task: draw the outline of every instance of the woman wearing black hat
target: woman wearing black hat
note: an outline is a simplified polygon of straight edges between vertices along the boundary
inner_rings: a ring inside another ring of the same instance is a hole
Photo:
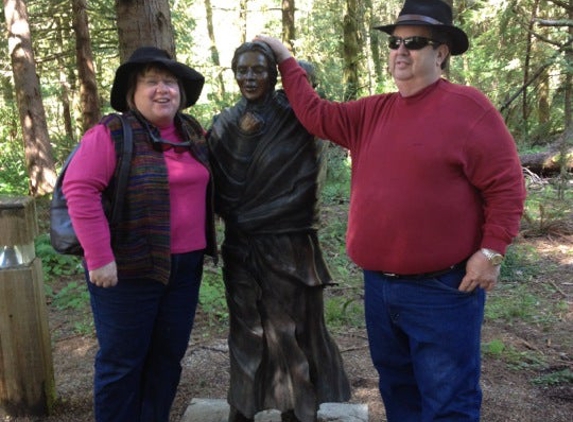
[[[94,384],[95,422],[167,422],[181,374],[180,362],[187,348],[196,309],[205,253],[216,256],[211,195],[211,180],[203,128],[193,117],[180,111],[197,101],[204,83],[203,76],[191,68],[172,59],[167,52],[153,47],[141,47],[117,69],[111,93],[111,105],[128,119],[133,132],[133,152],[121,219],[113,228],[108,225],[101,202],[102,193],[117,177],[117,151],[121,150],[123,134],[119,116],[111,114],[83,135],[81,146],[68,168],[63,187],[73,225],[84,251],[84,259],[99,349],[96,356]]]
[[[371,357],[379,375],[379,386],[389,422],[479,421],[481,404],[480,373],[480,335],[486,292],[494,288],[506,248],[518,232],[525,196],[522,172],[514,141],[499,113],[485,96],[476,89],[452,83],[442,77],[442,69],[449,56],[465,53],[469,43],[464,31],[452,25],[452,9],[442,0],[406,0],[395,23],[376,28],[388,33],[389,69],[399,92],[369,96],[349,103],[337,103],[321,100],[306,80],[305,74],[282,43],[274,38],[257,37],[272,47],[277,57],[285,91],[299,120],[312,134],[349,148],[352,159],[352,183],[347,238],[347,251],[352,260],[364,270],[364,305]]]

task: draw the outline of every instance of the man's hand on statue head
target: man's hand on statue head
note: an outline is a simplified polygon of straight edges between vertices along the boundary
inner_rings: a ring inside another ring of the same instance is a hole
[[[263,35],[258,35],[252,40],[266,43],[273,51],[276,57],[277,63],[279,63],[293,56],[291,53],[283,43],[279,40],[275,38],[269,36]]]

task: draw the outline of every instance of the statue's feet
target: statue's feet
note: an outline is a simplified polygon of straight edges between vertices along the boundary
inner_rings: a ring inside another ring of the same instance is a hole
[[[232,407],[231,406],[229,415],[228,422],[254,422],[254,418],[249,418],[240,413],[236,408]]]
[[[281,413],[281,422],[300,422],[300,421],[295,415],[293,410],[289,410],[289,411]]]

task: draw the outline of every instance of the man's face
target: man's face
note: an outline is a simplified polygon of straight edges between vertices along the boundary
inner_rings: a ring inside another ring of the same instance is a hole
[[[441,75],[441,64],[447,52],[447,48],[443,45],[436,47],[428,45],[418,50],[408,50],[402,42],[397,50],[390,50],[389,61],[389,70],[399,88],[406,86],[411,90],[415,91],[421,89],[437,80]],[[430,38],[432,33],[426,26],[397,26],[394,31],[393,35],[397,37],[404,38],[416,36]]]
[[[250,102],[262,102],[271,88],[269,78],[268,63],[266,58],[263,54],[256,51],[248,51],[240,55],[238,59],[235,73],[235,77],[242,95]]]

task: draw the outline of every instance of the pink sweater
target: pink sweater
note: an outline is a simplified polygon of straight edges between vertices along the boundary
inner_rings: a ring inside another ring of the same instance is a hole
[[[64,181],[64,193],[70,206],[70,215],[77,235],[84,249],[86,262],[89,270],[98,268],[111,262],[114,258],[110,243],[110,231],[101,204],[101,192],[108,184],[114,172],[116,164],[115,148],[108,129],[105,125],[98,124],[85,133],[81,145],[69,166]],[[170,195],[171,253],[181,253],[203,249],[206,245],[205,231],[206,213],[205,205],[206,189],[209,177],[208,170],[188,153],[177,153],[171,149],[164,152],[168,173]],[[175,142],[180,141],[175,125],[160,128],[162,138]]]
[[[403,97],[398,93],[371,96],[353,102],[335,103],[320,99],[307,82],[304,72],[292,57],[280,64],[283,85],[297,116],[308,130],[320,138],[328,139],[350,150],[352,162],[351,194],[347,238],[347,251],[352,260],[364,269],[407,274],[422,273],[443,269],[468,257],[482,246],[505,253],[506,248],[518,232],[525,196],[524,182],[515,144],[500,115],[486,97],[474,88],[456,85],[442,79],[411,97]]]

